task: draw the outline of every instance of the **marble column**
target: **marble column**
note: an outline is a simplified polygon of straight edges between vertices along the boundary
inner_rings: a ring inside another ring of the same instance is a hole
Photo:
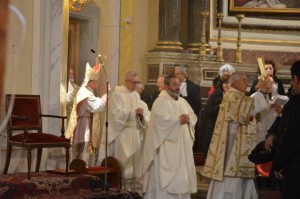
[[[180,52],[183,48],[182,49],[182,44],[179,39],[180,25],[181,2],[181,0],[160,0],[159,3],[159,33],[158,38],[157,47],[155,50],[161,51],[172,52]]]
[[[43,114],[57,115],[61,115],[61,110],[62,106],[61,99],[65,96],[65,92],[61,85],[63,81],[66,82],[66,69],[62,68],[67,66],[63,62],[67,60],[63,57],[64,43],[68,40],[64,40],[63,29],[65,25],[63,19],[64,6],[67,0],[51,0],[43,1],[35,0],[34,3],[35,9],[34,20],[37,20],[34,27],[34,36],[35,40],[33,45],[35,49],[33,55],[32,78],[32,93],[41,95],[41,106]],[[57,168],[64,168],[65,165],[64,150],[60,148],[54,149],[44,148],[41,163],[40,170],[45,170]],[[60,119],[43,118],[43,130],[48,133],[60,136]],[[23,154],[21,158],[25,158]],[[65,75],[63,77],[63,70]]]
[[[187,48],[190,52],[195,53],[199,53],[199,50],[201,43],[202,23],[202,17],[200,13],[203,11],[209,11],[209,0],[189,0],[188,3],[188,39]],[[205,32],[206,37],[205,38],[207,50],[209,51],[208,39],[209,37],[209,17],[207,17],[206,26],[206,34]]]

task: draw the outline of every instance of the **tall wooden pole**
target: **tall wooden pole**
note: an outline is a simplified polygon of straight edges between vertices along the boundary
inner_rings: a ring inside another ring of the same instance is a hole
[[[4,80],[4,76],[6,60],[6,42],[7,28],[8,10],[8,0],[0,0],[0,11],[1,15],[0,20],[0,106],[2,105],[3,91]]]

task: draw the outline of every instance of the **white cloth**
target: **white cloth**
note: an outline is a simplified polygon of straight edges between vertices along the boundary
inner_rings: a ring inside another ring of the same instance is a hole
[[[223,65],[219,68],[219,75],[221,78],[226,71],[228,73],[231,74],[235,72],[235,68],[230,64],[227,63]]]
[[[148,182],[149,182],[147,191],[145,197],[144,195],[144,199],[189,199],[191,198],[190,193],[182,194],[172,194],[167,192],[163,190],[161,183],[160,176],[159,168],[160,163],[160,159],[159,158],[155,158],[154,161],[154,165],[150,167],[149,175],[149,179]]]
[[[70,116],[72,112],[72,107],[73,109],[74,102],[76,98],[77,93],[79,89],[79,86],[75,83],[71,83],[69,80],[68,87],[68,91],[66,95],[66,106],[67,120],[67,124],[68,124]]]
[[[265,136],[267,135],[267,132],[275,120],[278,114],[277,113],[275,110],[270,108],[270,102],[269,95],[266,95],[266,99],[262,99],[261,96],[262,95],[260,92],[256,92],[251,95],[255,100],[255,110],[252,112],[256,112],[253,114],[259,113],[259,119],[257,123],[257,131],[256,142],[258,143],[265,140]]]
[[[260,92],[259,91],[254,93],[251,96],[255,101],[254,109],[252,110],[250,114],[253,116],[255,116],[255,115],[263,110],[268,107],[268,102],[264,97],[264,95]]]
[[[184,81],[180,83],[180,92],[181,96],[186,97],[187,97],[188,93],[187,95],[187,87],[186,78]]]
[[[207,195],[207,199],[256,199],[258,198],[255,187],[253,179],[245,178],[240,178],[224,177],[222,182],[215,180],[211,181]]]
[[[151,112],[151,117],[149,123],[149,127],[144,146],[143,161],[144,193],[146,192],[144,199],[165,198],[190,198],[190,194],[197,192],[197,181],[192,149],[194,141],[194,125],[196,124],[197,118],[192,109],[185,99],[179,97],[178,100],[173,99],[166,91],[162,91],[154,103]],[[180,124],[180,115],[187,114],[190,118],[189,124]]]
[[[267,95],[267,100],[269,103],[268,107],[259,113],[259,119],[257,125],[257,135],[256,139],[257,143],[258,143],[265,140],[265,136],[267,135],[267,131],[268,131],[278,115],[278,114],[274,109],[270,108],[270,104],[269,95]]]
[[[67,103],[71,103],[73,104],[75,98],[78,91],[79,87],[76,83],[71,83],[69,80],[68,87],[68,91],[66,95],[66,101]]]
[[[73,142],[85,142],[90,141],[90,137],[91,129],[90,130],[91,125],[91,121],[92,113],[103,111],[104,105],[101,99],[97,97],[90,97],[85,99],[77,106],[78,120],[77,124],[73,138]]]
[[[139,93],[132,91],[128,90],[125,86],[117,86],[109,99],[108,112],[108,133],[107,141],[108,149],[107,154],[116,158],[121,164],[123,178],[128,179],[141,176],[141,153],[140,151],[142,146],[143,140],[144,135],[150,115],[150,113],[147,107],[140,99]],[[105,157],[105,147],[106,135],[107,134],[103,133],[100,147],[99,160],[103,160]],[[135,109],[143,107],[144,111],[142,122],[136,115]]]

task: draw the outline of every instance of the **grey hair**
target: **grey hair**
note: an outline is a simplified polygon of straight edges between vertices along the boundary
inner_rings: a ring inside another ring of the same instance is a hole
[[[144,84],[140,82],[135,85],[143,90],[144,90]]]
[[[137,76],[137,73],[134,71],[130,71],[126,72],[125,76],[125,80],[127,80],[131,77],[133,77]]]
[[[229,85],[232,86],[233,86],[234,82],[239,81],[240,81],[242,75],[245,75],[245,73],[239,72],[234,72],[231,76],[229,80]]]
[[[181,71],[184,75],[186,77],[188,77],[188,70],[186,66],[180,65],[182,66],[176,66],[175,69],[177,69]]]

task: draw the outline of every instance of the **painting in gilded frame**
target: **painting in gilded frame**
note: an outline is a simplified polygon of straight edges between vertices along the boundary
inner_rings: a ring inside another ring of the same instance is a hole
[[[300,1],[298,0],[230,0],[229,3],[229,10],[233,12],[241,12],[248,13],[246,12],[253,13],[277,13],[296,14],[300,14]]]

